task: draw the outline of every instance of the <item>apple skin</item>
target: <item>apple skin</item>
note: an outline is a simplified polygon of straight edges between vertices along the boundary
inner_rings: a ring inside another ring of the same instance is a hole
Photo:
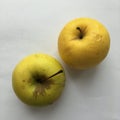
[[[107,56],[110,46],[110,37],[108,32],[104,25],[98,21],[94,19],[90,18],[77,18],[67,23],[61,31],[58,40],[58,50],[61,57],[66,64],[71,67],[77,69],[87,69],[93,67],[97,65]]]
[[[12,83],[13,89],[18,98],[23,102],[29,105],[39,106],[43,106],[51,104],[59,98],[62,92],[65,85],[65,75],[64,70],[60,63],[54,58],[49,55],[40,53],[36,54],[33,54],[26,57],[17,64],[13,72],[12,77]]]

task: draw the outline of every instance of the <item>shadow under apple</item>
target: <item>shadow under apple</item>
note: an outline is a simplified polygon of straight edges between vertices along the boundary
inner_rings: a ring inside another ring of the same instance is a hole
[[[69,67],[65,65],[65,67],[68,81],[69,80],[71,80],[72,84],[75,86],[75,90],[73,90],[77,92],[79,96],[92,97],[96,97],[100,95],[97,93],[101,93],[99,91],[100,89],[98,88],[99,90],[97,90],[97,87],[99,85],[100,75],[99,76],[100,70],[100,65],[97,66],[90,69],[84,70],[76,70]]]
[[[92,81],[94,77],[95,76],[96,76],[99,71],[99,66],[94,67],[86,70],[78,70],[68,67],[70,66],[65,65],[66,71],[68,75],[71,79],[72,80],[76,82],[83,82],[87,83],[88,82],[92,82]]]

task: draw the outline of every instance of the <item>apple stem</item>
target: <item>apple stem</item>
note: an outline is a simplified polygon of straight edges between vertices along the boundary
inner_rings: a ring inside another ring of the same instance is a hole
[[[48,79],[49,79],[61,73],[63,73],[63,70],[59,70],[59,71],[47,78]]]
[[[75,28],[80,31],[81,35],[80,33],[80,39],[84,38],[83,37],[83,34],[81,28],[79,27]]]

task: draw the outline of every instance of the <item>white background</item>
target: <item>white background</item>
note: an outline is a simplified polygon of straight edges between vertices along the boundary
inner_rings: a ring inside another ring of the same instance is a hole
[[[120,1],[118,0],[53,0],[0,0],[0,120],[120,120],[120,66],[119,62],[120,60],[120,38],[119,40],[120,32]],[[24,57],[30,54],[39,52],[46,53],[51,55],[58,59],[65,68],[66,76],[66,85],[63,93],[59,100],[53,104],[49,106],[40,108],[31,107],[24,104],[16,97],[13,91],[11,83],[11,78],[12,72],[16,64]],[[73,70],[66,66],[60,58],[57,49],[57,42],[59,33],[65,24],[69,21],[73,19],[79,17],[91,17],[97,19],[105,25],[109,32],[111,37],[111,44],[110,51],[106,59],[98,66],[94,68],[88,70],[82,71]]]

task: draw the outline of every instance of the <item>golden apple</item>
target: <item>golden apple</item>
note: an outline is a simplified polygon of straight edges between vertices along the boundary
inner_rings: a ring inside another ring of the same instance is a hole
[[[20,100],[29,105],[33,105],[38,106],[48,105],[52,103],[57,100],[60,96],[63,90],[65,83],[65,75],[64,70],[60,63],[54,58],[46,54],[42,54],[37,53],[39,54],[33,54],[26,57],[17,64],[13,72],[12,77],[12,84],[14,91]]]
[[[110,37],[108,32],[104,25],[98,21],[94,19],[90,18],[77,18],[67,23],[64,27],[60,33],[58,40],[58,50],[60,55],[64,62],[70,66],[71,67],[77,69],[85,69],[90,68],[97,65],[98,64],[107,56],[110,46]]]

